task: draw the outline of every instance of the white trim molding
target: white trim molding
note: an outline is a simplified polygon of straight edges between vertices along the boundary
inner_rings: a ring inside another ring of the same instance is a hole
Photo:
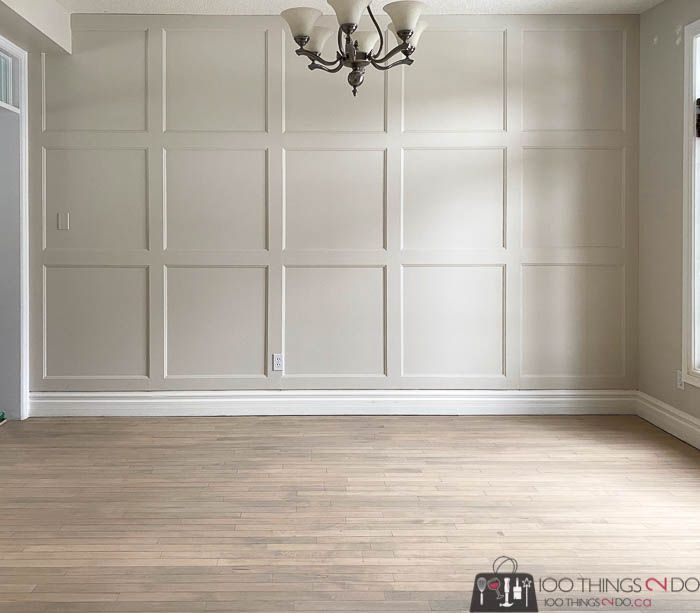
[[[643,392],[637,392],[637,414],[642,418],[663,430],[699,449],[700,449],[700,419],[682,411]]]
[[[432,390],[293,390],[271,391],[253,391],[55,392],[31,392],[30,417],[94,417],[279,416],[392,415],[636,415],[693,446],[700,449],[700,420],[642,392],[634,390],[474,390],[454,391]]]
[[[20,361],[20,384],[21,388],[20,409],[20,419],[29,417],[30,408],[29,391],[29,152],[28,65],[27,52],[4,37],[0,36],[0,49],[17,61],[18,81],[14,84],[17,88],[17,107],[2,105],[19,114],[20,120]]]
[[[350,390],[308,391],[285,390],[281,391],[141,392],[34,392],[31,396],[31,417],[98,416],[264,416],[287,415],[510,415],[597,414],[635,414],[636,391],[558,390],[478,390],[473,391],[411,390]]]
[[[696,269],[700,240],[695,230],[699,204],[698,199],[697,170],[698,162],[696,153],[698,139],[696,133],[696,100],[700,85],[697,81],[697,75],[700,68],[697,63],[697,58],[700,53],[700,20],[685,26],[684,125],[684,136],[683,149],[684,159],[683,248],[683,302],[682,325],[682,374],[684,382],[700,387],[700,369],[697,364],[700,359],[700,331],[697,295],[700,289],[696,287],[698,273]]]
[[[72,13],[119,13],[142,14],[253,15],[277,15],[281,10],[299,5],[292,0],[210,0],[194,2],[190,0],[60,0]],[[577,14],[640,14],[663,1],[661,0],[586,0],[586,2],[571,2],[571,0],[431,0],[429,7],[430,14]],[[306,0],[303,5],[323,10],[326,14],[332,14],[323,0]]]

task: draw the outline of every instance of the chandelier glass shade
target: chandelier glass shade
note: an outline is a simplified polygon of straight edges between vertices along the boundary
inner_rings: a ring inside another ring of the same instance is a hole
[[[391,19],[390,29],[396,38],[397,45],[383,54],[386,40],[369,4],[371,0],[327,0],[336,14],[339,26],[337,33],[337,48],[334,61],[322,57],[323,50],[333,33],[331,29],[314,25],[322,14],[318,9],[303,7],[293,8],[282,11],[281,15],[287,23],[298,48],[296,54],[310,59],[309,69],[333,73],[339,72],[343,67],[349,68],[348,81],[355,96],[359,87],[364,81],[366,68],[370,66],[383,71],[402,65],[411,65],[414,61],[411,57],[427,24],[420,17],[425,5],[417,0],[400,0],[387,4],[384,9]],[[367,9],[374,29],[370,30],[358,30],[362,14]]]
[[[325,46],[328,40],[334,33],[332,29],[318,26],[314,26],[311,31],[309,40],[305,46],[306,50],[316,54],[320,54]]]
[[[420,38],[427,26],[427,23],[423,21],[419,21],[411,37],[411,44],[415,47],[417,47]],[[388,29],[392,32],[396,39],[399,44],[403,41],[397,33],[393,24],[393,23],[388,26]]]

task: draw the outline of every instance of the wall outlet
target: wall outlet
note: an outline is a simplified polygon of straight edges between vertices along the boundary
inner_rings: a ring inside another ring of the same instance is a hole
[[[681,390],[684,390],[685,386],[684,383],[683,374],[681,370],[677,370],[676,373],[676,387]]]
[[[284,358],[282,353],[273,353],[272,360],[272,367],[273,371],[284,371]]]

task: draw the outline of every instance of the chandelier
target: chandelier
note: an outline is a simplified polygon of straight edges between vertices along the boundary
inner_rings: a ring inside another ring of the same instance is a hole
[[[296,54],[310,59],[309,69],[335,73],[345,67],[349,68],[348,82],[355,96],[358,88],[364,81],[366,68],[370,65],[379,70],[385,71],[400,65],[411,65],[414,61],[411,57],[427,24],[419,19],[425,4],[414,0],[400,0],[387,4],[383,9],[393,21],[389,27],[395,36],[398,44],[382,56],[385,41],[380,27],[369,5],[370,0],[327,0],[336,13],[339,26],[337,34],[337,48],[335,60],[331,61],[321,56],[324,47],[333,33],[331,29],[314,25],[322,13],[317,9],[305,7],[293,8],[282,11],[281,15],[285,20],[298,47]],[[375,30],[358,30],[360,19],[366,7]],[[391,59],[400,54],[404,56],[400,59]]]

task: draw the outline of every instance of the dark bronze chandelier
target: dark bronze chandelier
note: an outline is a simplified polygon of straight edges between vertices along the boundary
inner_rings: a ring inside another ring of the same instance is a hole
[[[283,11],[281,15],[288,24],[298,48],[296,54],[310,59],[309,69],[335,73],[344,67],[349,68],[348,81],[356,97],[358,88],[364,81],[366,68],[370,65],[379,70],[384,71],[399,65],[411,65],[414,61],[411,57],[426,26],[426,22],[418,21],[425,5],[415,0],[398,0],[383,7],[393,22],[389,27],[396,37],[398,44],[382,56],[385,40],[381,29],[369,5],[370,0],[327,0],[336,13],[338,22],[336,59],[332,61],[325,59],[321,56],[324,47],[333,33],[331,29],[314,25],[322,13],[317,9],[305,7],[294,8]],[[375,30],[357,30],[364,9],[368,12]],[[400,54],[404,56],[400,59],[390,60]]]

